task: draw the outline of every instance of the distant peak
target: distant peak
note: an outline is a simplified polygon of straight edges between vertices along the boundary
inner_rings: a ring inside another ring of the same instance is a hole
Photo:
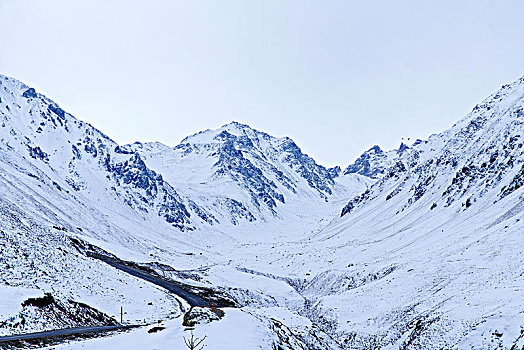
[[[232,121],[227,123],[216,129],[208,129],[198,132],[183,139],[180,143],[211,143],[217,140],[223,140],[228,139],[232,137],[237,137],[252,133],[257,134],[261,133],[247,125],[236,121]]]
[[[249,125],[245,124],[236,121],[232,121],[230,122],[225,124],[218,129],[252,129]]]
[[[341,175],[342,170],[340,166],[336,166],[334,167],[328,168],[327,170],[330,175],[333,179]]]
[[[248,127],[248,125],[237,121],[232,121],[223,125],[226,126],[233,125],[243,127]]]
[[[406,150],[410,148],[410,147],[402,142],[401,143],[398,150],[397,149],[397,153],[402,153]]]
[[[383,152],[381,148],[379,147],[381,146],[375,145],[369,149],[366,153],[372,152],[379,153]]]
[[[417,139],[412,145],[412,147],[416,146],[422,143],[424,141],[420,139]]]

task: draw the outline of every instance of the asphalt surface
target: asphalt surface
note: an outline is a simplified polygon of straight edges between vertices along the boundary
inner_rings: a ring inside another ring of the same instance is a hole
[[[173,283],[159,277],[153,276],[142,270],[125,265],[113,260],[98,254],[90,254],[90,256],[101,260],[114,267],[132,275],[162,287],[186,300],[190,306],[201,306],[208,307],[212,305],[207,301],[183,289],[179,286]]]
[[[33,339],[67,335],[79,334],[84,333],[105,331],[123,329],[132,328],[137,326],[91,326],[89,327],[79,327],[62,329],[47,331],[37,332],[24,334],[4,336],[0,337],[0,343],[4,342],[13,341]]]

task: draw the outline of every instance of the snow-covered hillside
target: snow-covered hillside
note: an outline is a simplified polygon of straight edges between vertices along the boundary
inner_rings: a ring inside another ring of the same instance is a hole
[[[50,291],[61,306],[85,303],[108,315],[114,315],[115,303],[124,303],[129,312],[129,321],[167,319],[167,329],[153,336],[141,329],[112,338],[67,344],[64,348],[128,347],[132,344],[151,344],[159,349],[182,345],[181,305],[174,296],[89,257],[70,243],[72,237],[100,247],[122,259],[134,261],[173,281],[226,294],[238,308],[226,310],[223,319],[196,326],[197,335],[208,334],[208,349],[238,348],[243,344],[262,349],[442,349],[521,349],[524,345],[524,243],[523,164],[524,78],[509,84],[474,108],[472,112],[447,131],[385,153],[377,146],[367,151],[343,172],[339,167],[327,169],[306,156],[290,138],[277,138],[235,122],[190,136],[173,148],[156,142],[119,145],[88,124],[77,120],[50,100],[14,79],[0,76],[0,154],[1,264],[0,294],[14,299],[0,306],[0,322],[11,320],[2,333],[42,328],[40,313],[19,303]],[[16,321],[26,316],[32,326],[22,329]],[[78,313],[103,316],[81,309]]]
[[[115,206],[126,206],[144,216],[159,216],[169,223],[181,229],[191,229],[196,222],[208,220],[206,213],[186,198],[181,198],[176,191],[157,174],[146,167],[141,158],[136,154],[124,151],[112,140],[90,125],[76,119],[62,109],[52,101],[16,80],[0,76],[0,100],[1,125],[0,150],[4,159],[11,164],[20,164],[20,171],[42,183],[50,182],[57,191],[77,197],[81,196],[95,202],[110,203]]]
[[[63,227],[43,226],[35,221],[31,212],[22,212],[18,201],[12,202],[5,198],[6,187],[0,184],[0,190],[3,194],[0,200],[0,287],[0,335],[84,325],[102,325],[115,323],[121,306],[126,312],[125,320],[153,322],[158,318],[177,317],[181,315],[180,305],[176,298],[163,290],[129,276],[102,263],[87,258],[79,253],[69,242],[70,233]],[[26,302],[30,298],[43,298],[45,293],[50,293],[51,301],[42,307],[38,307]]]
[[[504,85],[500,90],[475,107],[471,113],[448,130],[440,134],[431,136],[428,140],[418,143],[415,147],[404,152],[376,186],[356,200],[349,203],[344,209],[343,214],[350,212],[355,207],[374,198],[380,194],[386,194],[386,200],[396,202],[393,198],[399,196],[405,200],[400,209],[404,210],[418,201],[430,197],[434,201],[429,205],[431,210],[449,207],[458,200],[465,211],[488,194],[491,201],[496,202],[515,192],[521,186],[524,173],[522,166],[524,119],[524,85],[522,79],[512,84]]]

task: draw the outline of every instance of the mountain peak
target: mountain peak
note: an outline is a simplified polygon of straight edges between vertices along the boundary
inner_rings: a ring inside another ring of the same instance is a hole
[[[269,137],[269,135],[251,128],[249,125],[241,123],[234,121],[227,123],[216,129],[207,129],[186,137],[181,141],[181,144],[187,144],[185,143],[196,144],[208,144],[212,143],[221,142],[225,140],[225,138],[233,136],[237,137],[244,136],[253,137],[260,136]]]
[[[410,148],[409,146],[402,142],[401,143],[397,151],[398,154],[402,154],[405,151]]]
[[[220,127],[219,129],[247,129],[252,129],[249,125],[235,121],[231,121],[231,122],[225,124]]]
[[[385,152],[377,145],[372,147],[361,155],[353,164],[351,164],[344,170],[343,175],[352,174],[357,174],[376,179],[380,178],[391,164],[393,159],[399,155],[405,150],[407,146],[401,143],[399,150],[392,150]]]
[[[382,153],[383,151],[380,147],[379,145],[375,145],[372,147],[367,151],[364,153]]]

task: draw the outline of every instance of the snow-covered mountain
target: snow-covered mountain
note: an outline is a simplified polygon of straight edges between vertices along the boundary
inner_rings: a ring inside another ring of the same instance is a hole
[[[2,130],[0,142],[1,157],[12,166],[19,166],[19,171],[41,183],[52,184],[57,191],[74,196],[83,196],[95,202],[122,204],[143,215],[159,216],[169,223],[181,229],[192,228],[196,221],[209,221],[207,213],[186,198],[182,198],[160,175],[147,168],[139,155],[124,150],[108,137],[90,125],[76,119],[52,101],[16,80],[1,76],[0,81],[1,97],[0,106],[1,126]]]
[[[360,156],[342,172],[343,175],[354,174],[359,174],[373,179],[377,179],[383,176],[387,169],[393,165],[396,159],[402,155],[407,150],[411,148],[402,142],[397,150],[383,151],[377,144],[365,152]],[[417,140],[414,144],[414,146],[418,145],[422,140]]]
[[[165,179],[187,197],[195,201],[199,206],[214,214],[214,218],[218,222],[226,221],[235,224],[241,221],[266,221],[278,218],[288,220],[302,208],[309,206],[323,207],[328,202],[336,201],[346,197],[350,193],[359,193],[365,190],[373,181],[359,175],[350,175],[341,179],[303,153],[289,137],[277,138],[253,129],[246,125],[234,121],[215,130],[206,130],[185,138],[180,144],[173,148],[157,143],[135,143],[121,148],[139,154],[150,168],[162,175]],[[292,206],[292,211],[285,210]]]
[[[227,293],[239,308],[225,310],[225,319],[196,327],[209,335],[208,348],[239,348],[286,349],[520,349],[524,347],[524,254],[523,162],[524,78],[505,86],[473,109],[470,114],[446,131],[389,152],[373,146],[343,171],[338,167],[328,169],[318,164],[287,137],[277,138],[235,122],[187,137],[175,148],[158,143],[117,144],[104,134],[70,115],[52,101],[12,78],[0,76],[0,267],[6,271],[0,278],[0,294],[17,302],[0,306],[2,333],[44,328],[39,319],[49,320],[50,326],[78,325],[76,314],[86,315],[86,323],[109,319],[121,301],[129,311],[129,321],[174,318],[184,311],[184,302],[162,291],[87,256],[71,242],[79,239],[184,284]],[[165,337],[137,331],[100,342],[88,341],[80,346],[98,348],[126,344],[151,344],[166,349],[181,343],[182,329],[177,319],[171,319]],[[57,305],[47,314],[25,302],[29,296],[41,296],[50,291]],[[52,311],[70,307],[73,311],[60,324]],[[77,307],[84,302],[97,309]],[[76,349],[77,342],[62,347]],[[23,318],[29,326],[20,327]]]

